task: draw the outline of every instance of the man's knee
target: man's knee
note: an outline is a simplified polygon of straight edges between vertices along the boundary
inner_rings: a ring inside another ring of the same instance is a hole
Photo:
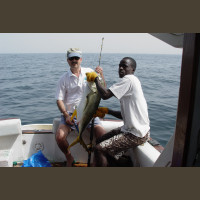
[[[98,125],[94,127],[95,135],[96,138],[100,138],[102,136],[107,132],[105,130],[102,126]]]
[[[57,142],[61,142],[64,138],[64,136],[61,131],[62,130],[58,129],[55,136]]]
[[[55,137],[57,142],[61,142],[66,139],[66,138],[68,134],[68,130],[66,128],[60,127],[59,127],[56,133]]]

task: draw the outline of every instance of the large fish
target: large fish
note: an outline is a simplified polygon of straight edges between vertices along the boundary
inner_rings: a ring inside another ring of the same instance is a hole
[[[98,108],[101,98],[101,97],[96,87],[96,84],[93,82],[87,82],[86,86],[83,92],[81,100],[74,113],[73,112],[72,118],[76,115],[77,120],[78,128],[79,135],[78,136],[72,143],[68,148],[68,149],[77,143],[80,142],[81,145],[87,150],[88,150],[87,146],[82,139],[82,134],[92,119]],[[104,84],[103,79],[99,76],[100,81],[102,85]]]

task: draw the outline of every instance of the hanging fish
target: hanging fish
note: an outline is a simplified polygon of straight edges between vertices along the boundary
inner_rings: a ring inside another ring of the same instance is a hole
[[[78,136],[72,143],[68,148],[69,149],[73,146],[79,142],[88,152],[88,150],[87,146],[82,139],[82,134],[92,119],[98,108],[100,103],[101,97],[96,87],[96,84],[93,82],[87,82],[87,84],[84,90],[81,100],[79,104],[75,110],[71,118],[71,121],[76,115],[77,120],[77,124],[75,123],[76,128],[79,134]],[[99,79],[102,85],[104,85],[104,83],[103,79],[99,76]]]

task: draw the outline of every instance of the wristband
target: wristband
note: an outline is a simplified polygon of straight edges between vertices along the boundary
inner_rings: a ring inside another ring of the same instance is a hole
[[[62,112],[63,114],[66,113],[68,114],[67,111]]]

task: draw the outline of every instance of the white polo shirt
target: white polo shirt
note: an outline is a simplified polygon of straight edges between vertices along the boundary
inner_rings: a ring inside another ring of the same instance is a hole
[[[138,137],[144,137],[150,129],[150,123],[148,115],[148,110],[147,105],[142,89],[141,84],[138,78],[134,75],[125,75],[120,82],[115,84],[109,88],[116,97],[120,100],[121,112],[124,123],[124,126],[120,129],[124,132],[129,132],[137,136]]]
[[[84,87],[86,86],[87,81],[85,73],[95,71],[90,68],[85,68],[81,67],[81,72],[79,76],[80,77],[78,77],[71,72],[71,70],[63,74],[58,82],[55,98],[58,100],[63,100],[64,103],[67,111],[72,112],[74,111],[74,107],[78,105],[80,101],[82,96],[82,92],[84,91]]]

